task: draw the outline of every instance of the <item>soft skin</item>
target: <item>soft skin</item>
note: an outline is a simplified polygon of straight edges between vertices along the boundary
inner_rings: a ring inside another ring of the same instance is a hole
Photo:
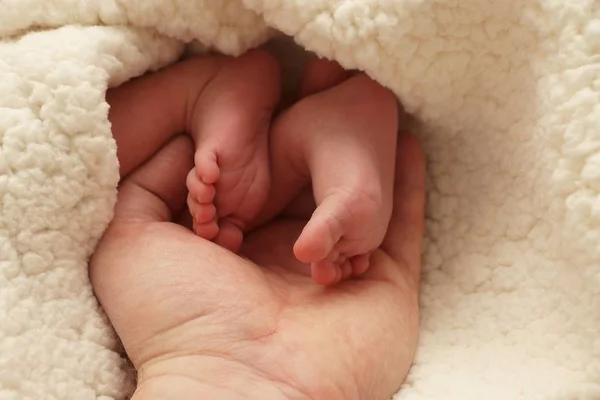
[[[373,253],[370,268],[361,279],[348,280],[329,288],[317,287],[311,279],[309,265],[298,262],[292,251],[293,244],[312,212],[299,198],[296,209],[281,215],[247,236],[240,257],[198,236],[178,223],[186,204],[186,175],[192,166],[193,148],[188,138],[180,136],[174,139],[142,166],[123,176],[114,218],[91,261],[90,274],[96,294],[120,337],[138,373],[138,387],[133,399],[194,398],[327,399],[387,399],[397,391],[411,365],[417,341],[419,277],[424,216],[425,182],[424,157],[417,140],[403,133],[399,139],[394,196],[394,209],[388,232],[380,248]],[[185,126],[185,112],[173,116],[181,125]]]

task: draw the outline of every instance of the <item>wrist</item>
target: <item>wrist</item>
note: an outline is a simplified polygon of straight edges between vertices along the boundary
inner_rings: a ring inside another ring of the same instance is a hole
[[[138,372],[138,384],[135,392],[131,400],[161,400],[169,398],[175,398],[183,400],[204,398],[209,399],[235,400],[239,399],[252,400],[309,400],[310,398],[287,384],[269,379],[250,367],[235,361],[215,357],[199,356],[184,356],[158,361],[142,367]]]

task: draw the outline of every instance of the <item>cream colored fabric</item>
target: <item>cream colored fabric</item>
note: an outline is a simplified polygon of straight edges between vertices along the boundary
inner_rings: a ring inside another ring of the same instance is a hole
[[[97,306],[87,278],[86,262],[112,215],[119,172],[104,97],[107,88],[175,61],[192,40],[234,56],[266,41],[277,29],[294,38],[302,47],[340,62],[344,67],[362,69],[395,92],[418,122],[417,131],[428,154],[430,183],[422,297],[421,341],[414,367],[397,400],[511,400],[600,399],[600,4],[595,0],[162,0],[0,0],[0,275],[0,400],[82,399],[123,399],[132,387],[113,334]]]

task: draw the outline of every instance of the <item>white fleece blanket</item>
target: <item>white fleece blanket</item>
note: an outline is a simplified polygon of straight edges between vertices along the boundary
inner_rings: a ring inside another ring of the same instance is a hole
[[[92,294],[85,264],[111,217],[119,174],[104,95],[107,88],[175,61],[192,40],[233,55],[260,44],[279,30],[318,55],[335,59],[345,67],[365,70],[375,79],[394,90],[417,122],[415,130],[424,143],[429,161],[430,188],[423,274],[421,342],[412,372],[396,398],[400,400],[600,400],[600,1],[590,0],[0,0],[0,400],[125,399],[132,385],[117,343]]]

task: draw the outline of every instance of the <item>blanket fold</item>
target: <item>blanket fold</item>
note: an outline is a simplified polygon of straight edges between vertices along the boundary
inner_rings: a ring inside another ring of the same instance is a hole
[[[429,193],[423,272],[421,340],[414,367],[396,398],[402,400],[469,399],[553,400],[600,399],[600,4],[595,0],[462,0],[332,0],[146,0],[24,0],[0,2],[0,399],[125,399],[133,384],[113,333],[96,302],[87,277],[87,260],[111,218],[116,195],[118,167],[105,98],[106,89],[174,62],[193,44],[235,56],[282,33],[292,38],[301,48],[340,62],[345,68],[362,70],[395,92],[417,122],[412,128],[422,141],[428,157]]]

